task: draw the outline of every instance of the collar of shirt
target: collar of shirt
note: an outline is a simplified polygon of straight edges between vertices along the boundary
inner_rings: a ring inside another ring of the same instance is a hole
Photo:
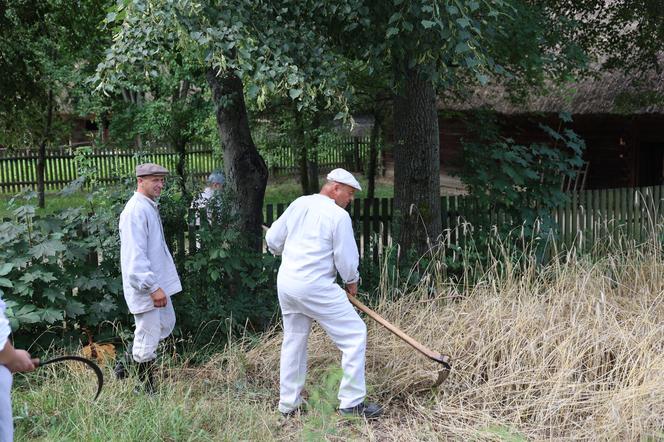
[[[157,202],[139,192],[135,192],[135,195],[138,195],[138,197],[142,198],[149,202],[154,208],[158,210],[159,206]]]
[[[334,200],[330,197],[325,195],[319,194],[321,193],[315,193],[317,194],[313,194],[313,195],[324,199],[325,200],[334,204],[336,204]]]

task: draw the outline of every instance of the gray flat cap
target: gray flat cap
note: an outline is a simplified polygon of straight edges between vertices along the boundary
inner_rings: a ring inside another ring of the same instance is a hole
[[[208,176],[207,181],[210,184],[217,184],[224,185],[225,183],[225,177],[222,171],[214,171]]]
[[[169,175],[169,170],[160,165],[153,163],[143,163],[145,164],[140,164],[136,166],[136,177],[148,176],[153,175]]]

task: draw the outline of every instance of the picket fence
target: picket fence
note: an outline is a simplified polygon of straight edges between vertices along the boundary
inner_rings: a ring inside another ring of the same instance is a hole
[[[664,186],[592,190],[570,193],[568,202],[553,213],[553,230],[538,232],[541,238],[552,243],[558,250],[569,250],[588,251],[595,247],[602,246],[619,239],[627,239],[640,243],[652,238],[661,222],[664,211]],[[479,231],[490,231],[496,226],[511,226],[517,234],[521,226],[519,221],[511,219],[506,213],[478,204],[477,200],[469,196],[442,196],[441,201],[441,211],[443,234],[442,240],[449,244],[459,244],[465,235],[472,235]],[[393,199],[389,198],[356,199],[348,208],[361,256],[377,261],[392,238]],[[195,247],[195,226],[190,221],[187,227],[174,233],[172,244],[177,253],[183,256]],[[289,204],[267,204],[264,209],[264,222],[269,226],[283,213]]]
[[[93,175],[97,182],[106,183],[117,182],[121,177],[130,176],[138,162],[156,162],[174,171],[178,160],[178,153],[169,147],[153,147],[145,151],[127,148],[94,147],[86,157],[95,171]],[[38,149],[24,149],[16,150],[0,149],[0,193],[16,193],[26,187],[36,189]],[[368,158],[369,138],[350,138],[341,140],[335,145],[318,151],[318,164],[321,172],[338,167],[344,167],[354,171],[361,171]],[[76,159],[76,147],[47,148],[45,160],[45,190],[60,190],[80,176]],[[221,157],[209,147],[195,145],[187,147],[186,160],[186,169],[189,176],[195,180],[200,180],[207,176],[211,171],[222,167]],[[297,150],[291,147],[285,147],[265,155],[269,171],[272,175],[293,174],[299,170]]]

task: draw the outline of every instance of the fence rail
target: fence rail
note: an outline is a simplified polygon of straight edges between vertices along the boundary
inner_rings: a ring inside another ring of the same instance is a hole
[[[178,153],[167,147],[154,147],[146,151],[124,148],[95,148],[85,157],[95,171],[94,176],[99,182],[106,183],[116,182],[122,177],[131,175],[138,161],[159,163],[173,171],[179,159]],[[15,193],[26,187],[37,188],[37,163],[39,156],[37,149],[22,149],[20,150],[0,150],[0,193]],[[337,167],[343,167],[357,171],[362,169],[368,157],[369,139],[352,138],[341,140],[336,146],[319,150],[318,155],[318,164],[321,172]],[[63,147],[55,149],[47,149],[45,160],[45,189],[50,190],[59,190],[79,177],[79,167],[76,161],[76,147]],[[211,148],[202,146],[191,146],[187,149],[185,166],[189,176],[198,179],[208,175],[211,171],[222,167],[221,159]],[[296,173],[299,167],[296,148],[283,148],[265,155],[270,173],[274,175]]]

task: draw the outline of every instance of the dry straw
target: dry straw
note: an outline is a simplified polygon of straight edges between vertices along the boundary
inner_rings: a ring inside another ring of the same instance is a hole
[[[432,275],[416,287],[402,292],[384,287],[374,304],[377,311],[430,348],[452,355],[455,364],[449,380],[436,392],[427,388],[434,379],[436,365],[415,353],[412,349],[367,318],[369,329],[367,368],[370,396],[387,406],[388,416],[373,427],[368,439],[389,440],[604,440],[664,439],[664,266],[658,241],[638,247],[620,240],[608,255],[577,257],[572,249],[539,268],[531,258],[516,267],[507,264],[508,251],[474,272],[474,283],[449,284],[435,272],[445,270],[440,260],[433,259]],[[278,391],[278,368],[281,337],[278,330],[247,354],[247,376],[265,387]],[[321,383],[321,373],[338,364],[339,354],[324,333],[315,327],[309,342],[310,387]]]

